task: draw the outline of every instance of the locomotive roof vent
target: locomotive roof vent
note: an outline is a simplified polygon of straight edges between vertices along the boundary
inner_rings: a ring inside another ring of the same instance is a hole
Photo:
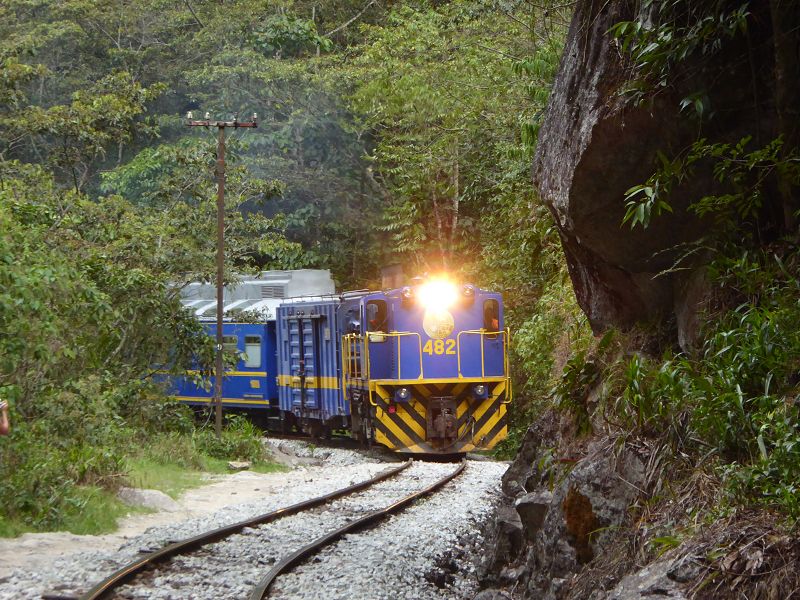
[[[272,285],[261,285],[261,298],[264,299],[285,298],[285,287],[281,285],[280,286]]]

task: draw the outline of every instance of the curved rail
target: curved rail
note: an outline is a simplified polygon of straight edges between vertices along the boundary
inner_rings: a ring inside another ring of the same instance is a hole
[[[216,542],[239,532],[245,528],[265,524],[321,505],[330,501],[363,489],[396,475],[413,464],[411,459],[399,466],[379,474],[369,479],[336,491],[242,521],[173,543],[157,551],[150,553],[120,569],[81,596],[79,600],[98,600],[110,591],[128,581],[148,566],[165,560],[176,555],[188,553],[205,545]]]
[[[289,571],[310,556],[348,533],[365,527],[401,510],[418,499],[435,491],[459,475],[465,469],[466,463],[463,459],[456,470],[422,490],[414,493],[384,508],[375,511],[319,538],[289,555],[276,564],[252,591],[249,600],[262,600],[267,597],[270,586],[278,576]]]

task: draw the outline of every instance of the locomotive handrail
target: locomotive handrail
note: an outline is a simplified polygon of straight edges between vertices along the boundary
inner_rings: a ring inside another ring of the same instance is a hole
[[[371,380],[371,354],[370,350],[371,336],[379,335],[383,338],[380,343],[384,342],[387,337],[397,338],[397,379],[409,379],[402,377],[401,348],[401,339],[405,336],[412,336],[418,339],[419,374],[415,379],[424,379],[424,365],[422,357],[422,336],[417,332],[407,332],[393,331],[391,332],[370,332],[366,335],[354,334],[349,334],[342,336],[342,347],[343,373],[345,377],[352,377],[350,366],[350,361],[353,355],[352,348],[359,342],[363,342],[363,353],[362,378]]]
[[[353,359],[357,358],[359,363],[360,379],[369,379],[369,372],[370,368],[369,361],[368,338],[359,334],[347,334],[341,337],[342,353],[342,390],[343,398],[347,398],[347,387],[351,379],[357,378],[353,374],[351,368],[353,364]],[[354,349],[361,342],[362,350],[361,354],[356,357]],[[373,401],[370,389],[367,396],[369,403],[373,406],[379,406]]]
[[[346,334],[341,337],[341,386],[343,398],[348,398],[347,389],[352,379],[355,379],[354,359],[355,359],[354,347],[356,342],[356,334]],[[359,365],[359,372],[361,365]]]
[[[506,399],[502,404],[511,404],[513,392],[512,380],[510,376],[509,347],[511,343],[510,339],[511,335],[510,328],[505,328],[504,349],[504,372],[507,379],[507,390]]]
[[[504,376],[508,379],[508,341],[510,337],[510,332],[508,328],[502,331],[490,331],[482,328],[477,330],[468,330],[460,331],[456,337],[458,377],[463,378],[461,363],[461,349],[460,344],[462,335],[480,335],[481,363],[481,378],[485,377],[485,361],[484,338],[489,335],[501,335],[503,339],[503,359]]]
[[[415,336],[418,341],[419,371],[418,379],[424,379],[424,367],[422,357],[422,346],[421,335],[417,332],[390,332],[383,335],[385,335],[397,338],[397,371],[398,379],[405,379],[402,377],[401,358],[401,338],[404,336]]]

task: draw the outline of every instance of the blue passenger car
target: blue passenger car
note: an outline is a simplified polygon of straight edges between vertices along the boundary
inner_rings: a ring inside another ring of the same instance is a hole
[[[223,298],[223,344],[226,352],[238,354],[239,359],[233,370],[227,366],[222,385],[222,402],[225,407],[253,409],[250,414],[262,415],[277,421],[279,416],[277,375],[276,314],[278,306],[288,298],[306,295],[332,294],[335,290],[334,283],[328,270],[301,269],[289,271],[264,271],[256,276],[242,279],[235,285],[225,287]],[[200,373],[196,368],[185,376],[161,376],[170,392],[183,402],[195,406],[207,405],[213,400],[215,379],[214,373]],[[200,320],[207,334],[214,339],[216,335],[216,288],[208,283],[194,282],[181,289],[182,304]],[[248,319],[241,318],[243,313],[248,314]]]
[[[226,370],[223,382],[223,406],[229,407],[265,409],[270,408],[277,409],[277,386],[276,343],[275,320],[264,323],[246,323],[224,322],[223,327],[223,347],[226,352],[237,352],[240,358],[234,370]],[[215,377],[212,373],[203,383],[193,376],[200,374],[196,371],[190,371],[187,376],[173,378],[171,392],[182,402],[192,405],[208,405],[213,399]],[[203,322],[206,333],[212,338],[216,336],[216,323]]]

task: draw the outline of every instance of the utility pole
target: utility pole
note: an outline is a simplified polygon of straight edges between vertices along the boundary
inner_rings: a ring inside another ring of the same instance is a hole
[[[225,182],[225,128],[257,128],[257,114],[253,113],[251,121],[240,121],[234,116],[233,120],[226,121],[210,120],[210,113],[206,112],[204,120],[194,120],[191,110],[187,115],[187,126],[209,128],[216,127],[218,131],[217,156],[215,173],[217,180],[217,240],[216,259],[217,267],[216,290],[216,359],[214,392],[215,414],[215,431],[217,439],[221,438],[222,424],[222,383],[224,374],[223,361],[223,294],[224,262],[224,204]]]

